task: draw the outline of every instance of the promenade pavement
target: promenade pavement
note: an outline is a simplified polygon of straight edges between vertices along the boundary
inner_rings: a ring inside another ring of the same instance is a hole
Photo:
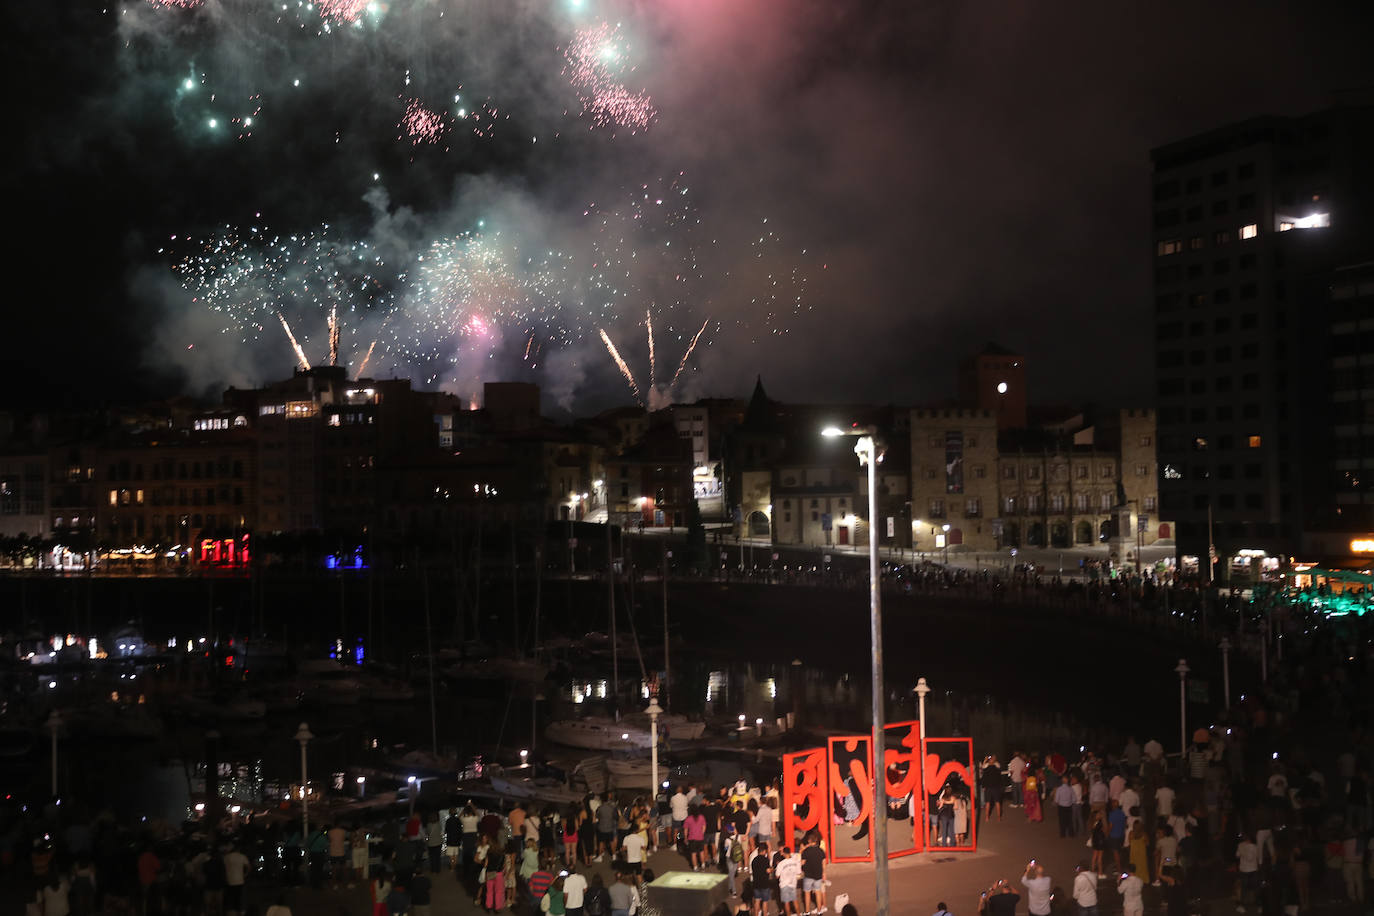
[[[1054,818],[1041,823],[1026,823],[1023,809],[1008,807],[1003,821],[980,824],[979,851],[970,853],[928,852],[893,860],[890,867],[892,916],[930,916],[943,900],[955,916],[975,916],[980,893],[1002,877],[1019,887],[1019,879],[1031,857],[1045,865],[1056,886],[1063,889],[1055,907],[1067,906],[1076,864],[1090,855],[1083,838],[1060,839]],[[288,895],[294,916],[371,916],[367,888],[360,885],[353,889],[313,891],[307,888],[293,888]],[[874,866],[866,862],[829,865],[830,897],[846,892],[862,916],[870,916],[875,910]],[[450,873],[435,875],[432,912],[444,916],[476,916],[481,912]],[[658,874],[688,868],[685,858],[672,850],[651,854],[648,865]],[[272,887],[257,887],[249,896],[265,910],[276,892]],[[1104,911],[1120,908],[1115,903],[1114,882],[1102,882]],[[609,861],[593,865],[609,884],[613,876]],[[1147,908],[1153,909],[1154,892],[1147,887]],[[1025,913],[1025,893],[1017,913]]]

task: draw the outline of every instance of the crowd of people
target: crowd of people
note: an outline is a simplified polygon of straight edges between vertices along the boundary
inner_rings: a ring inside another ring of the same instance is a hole
[[[978,778],[979,808],[985,823],[1020,816],[1067,841],[1082,842],[1086,855],[1074,879],[1072,897],[1082,916],[1095,916],[1099,889],[1114,889],[1126,913],[1140,912],[1142,896],[1157,896],[1170,916],[1187,916],[1191,899],[1229,897],[1237,912],[1301,914],[1325,903],[1368,905],[1366,886],[1373,881],[1371,783],[1374,737],[1369,727],[1371,646],[1367,624],[1355,619],[1316,627],[1289,643],[1286,659],[1271,666],[1259,688],[1217,715],[1219,724],[1197,729],[1183,755],[1167,755],[1160,742],[1129,739],[1118,753],[1104,753],[1082,746],[1077,754],[1013,752],[1005,764],[992,754],[980,763]],[[979,910],[987,916],[1011,916],[1023,889],[1031,916],[1048,916],[1045,894],[1053,885],[1033,861],[1018,885],[1001,880],[980,897]]]
[[[204,819],[177,824],[145,821],[133,828],[104,813],[93,816],[54,800],[40,811],[10,806],[0,810],[5,870],[22,876],[27,888],[29,916],[91,916],[98,913],[137,913],[143,916],[241,916],[248,913],[291,916],[286,897],[245,893],[253,885],[268,891],[300,885],[368,894],[374,916],[428,916],[438,881],[455,881],[486,914],[514,910],[558,916],[634,916],[642,908],[641,886],[654,878],[647,857],[660,849],[676,848],[694,871],[716,870],[728,877],[731,892],[753,916],[819,916],[827,911],[824,851],[817,831],[793,845],[780,836],[778,785],[751,788],[741,782],[719,790],[687,785],[622,800],[614,793],[589,794],[581,804],[565,806],[522,803],[482,807],[475,803],[365,822],[319,821],[303,836],[298,821],[245,820],[232,814],[213,826]],[[602,876],[601,862],[608,864],[612,881]]]
[[[303,836],[299,819],[229,815],[221,823],[119,823],[111,814],[52,799],[41,805],[0,804],[0,867],[23,880],[30,916],[89,916],[96,913],[289,916],[289,904],[274,893],[299,883],[368,895],[375,916],[428,916],[438,882],[452,881],[485,911],[522,910],[560,916],[634,916],[643,906],[648,856],[676,848],[689,869],[719,871],[749,916],[820,916],[836,905],[828,891],[826,851],[820,835],[785,836],[779,786],[750,787],[741,783],[719,789],[684,785],[650,796],[593,795],[572,806],[528,804],[483,808],[472,802],[367,821],[324,817]],[[1284,649],[1229,709],[1216,711],[1216,726],[1198,730],[1181,760],[1156,741],[1127,740],[1119,751],[1085,747],[987,756],[978,769],[974,799],[963,815],[986,826],[1014,817],[1039,825],[1046,842],[1081,843],[1082,863],[1067,894],[1034,862],[1018,880],[999,881],[977,900],[984,916],[1013,916],[1023,895],[1030,916],[1045,916],[1071,899],[1088,916],[1104,893],[1131,914],[1159,902],[1171,916],[1186,916],[1195,897],[1229,897],[1239,912],[1302,913],[1328,901],[1363,903],[1374,871],[1371,855],[1371,766],[1374,762],[1374,733],[1367,726],[1374,698],[1371,621],[1353,617],[1284,631]],[[948,819],[933,811],[931,844],[960,838],[955,798]]]

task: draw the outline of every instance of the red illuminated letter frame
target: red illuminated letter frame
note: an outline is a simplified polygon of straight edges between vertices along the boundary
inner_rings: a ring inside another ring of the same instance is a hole
[[[829,757],[829,792],[827,801],[830,806],[831,841],[827,851],[832,862],[872,861],[871,828],[873,794],[871,737],[865,736],[830,737],[828,745]],[[834,823],[841,810],[857,811],[857,816]],[[863,852],[856,854],[854,846],[862,841]]]
[[[795,844],[799,847],[802,842],[801,837],[813,829],[820,831],[823,842],[829,847],[829,830],[831,806],[827,798],[827,776],[828,756],[825,748],[817,748],[783,755],[783,820],[785,844]],[[804,807],[804,813],[797,813],[797,807]]]
[[[948,781],[952,779],[956,795],[965,800],[968,809],[967,824],[967,842],[952,846],[935,847],[942,851],[975,851],[977,847],[977,824],[975,771],[971,738],[937,738],[927,737],[925,742],[924,767],[924,794],[929,812],[936,810],[936,799]]]

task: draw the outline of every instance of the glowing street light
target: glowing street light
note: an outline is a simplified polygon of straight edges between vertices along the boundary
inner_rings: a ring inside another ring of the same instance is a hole
[[[877,464],[883,460],[884,448],[878,438],[876,427],[842,429],[830,425],[821,431],[823,437],[857,436],[854,451],[868,472],[870,596],[870,629],[872,656],[871,677],[874,775],[874,793],[871,836],[875,870],[876,907],[874,916],[889,916],[889,880],[887,810],[888,806],[885,783],[885,734],[881,588],[879,565],[877,527]]]

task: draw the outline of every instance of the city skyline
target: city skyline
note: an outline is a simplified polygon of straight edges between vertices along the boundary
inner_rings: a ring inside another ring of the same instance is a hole
[[[22,99],[25,142],[12,149],[6,189],[32,222],[14,257],[52,279],[23,289],[51,307],[10,309],[12,338],[26,342],[7,367],[8,401],[109,402],[171,388],[194,394],[282,377],[298,362],[330,359],[329,310],[339,308],[339,362],[461,393],[500,378],[538,381],[556,402],[583,414],[630,397],[600,335],[604,331],[644,390],[652,373],[647,324],[656,326],[658,387],[666,387],[692,339],[701,339],[670,400],[744,390],[757,372],[801,399],[921,403],[948,393],[946,352],[970,352],[990,337],[1028,355],[1043,401],[1068,401],[1088,379],[1107,402],[1150,402],[1149,149],[1182,136],[1262,113],[1305,113],[1372,82],[1343,13],[1231,7],[1188,12],[1186,35],[1157,7],[1142,21],[1085,6],[988,18],[954,8],[859,4],[838,15],[823,5],[777,2],[739,10],[727,4],[520,4],[496,12],[472,6],[325,4],[270,15],[255,3],[141,2],[105,10],[26,10],[12,39],[19,64],[53,76],[46,92]],[[292,270],[264,278],[263,255],[286,244]],[[253,265],[226,302],[224,266]],[[204,251],[228,256],[193,278]],[[275,318],[295,322],[296,351]],[[1099,41],[1130,27],[1133,42]],[[690,254],[663,256],[664,240]]]

